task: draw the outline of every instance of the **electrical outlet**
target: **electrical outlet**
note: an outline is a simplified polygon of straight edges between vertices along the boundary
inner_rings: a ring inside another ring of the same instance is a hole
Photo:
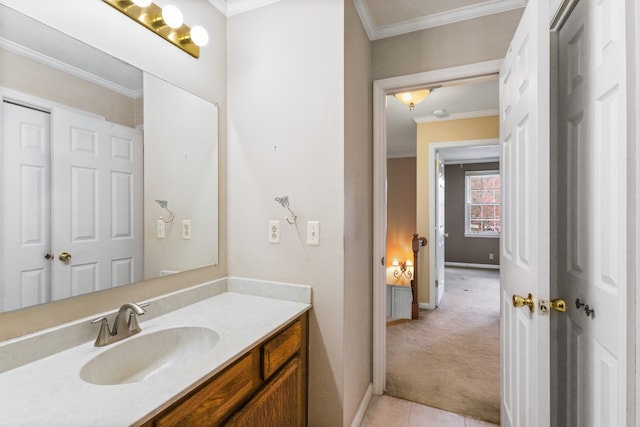
[[[191,239],[192,235],[192,233],[191,220],[183,220],[182,223],[182,238],[187,240]]]
[[[271,243],[280,243],[280,221],[278,220],[270,220],[269,223],[269,229],[268,242]]]
[[[494,253],[489,253],[489,260],[494,260]]]
[[[158,219],[157,222],[157,238],[160,239],[164,239],[165,237],[165,224],[163,220],[162,219]]]
[[[307,244],[310,245],[319,245],[319,221],[308,221],[307,224]]]

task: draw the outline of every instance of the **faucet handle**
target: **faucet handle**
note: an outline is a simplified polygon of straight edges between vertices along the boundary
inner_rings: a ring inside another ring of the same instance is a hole
[[[137,333],[141,331],[141,329],[138,323],[137,318],[138,315],[142,315],[146,312],[143,309],[143,312],[139,314],[134,313],[136,312],[130,311],[128,322],[128,328],[130,333],[133,334]],[[149,306],[150,302],[146,302],[144,303],[135,304],[140,308]]]
[[[111,336],[110,327],[109,329],[108,319],[105,317],[100,317],[90,322],[93,324],[101,322],[100,329],[94,345],[99,347],[108,344]]]

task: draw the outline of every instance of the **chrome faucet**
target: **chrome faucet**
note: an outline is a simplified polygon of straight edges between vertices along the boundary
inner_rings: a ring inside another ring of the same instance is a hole
[[[141,330],[137,320],[137,316],[142,315],[146,312],[142,307],[146,307],[150,303],[143,303],[139,304],[131,303],[125,303],[120,308],[114,321],[114,325],[112,330],[110,329],[107,317],[101,317],[96,319],[91,322],[93,324],[100,322],[101,324],[98,336],[95,342],[94,346],[103,346],[117,342],[123,339],[139,333]]]

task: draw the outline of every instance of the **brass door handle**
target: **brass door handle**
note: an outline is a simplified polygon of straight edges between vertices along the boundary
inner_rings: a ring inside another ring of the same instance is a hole
[[[72,257],[70,253],[66,252],[61,252],[58,257],[59,260],[65,262],[69,261]]]
[[[550,308],[559,312],[566,312],[566,302],[562,299],[558,298],[550,301]]]
[[[527,298],[517,295],[513,295],[512,299],[513,305],[514,307],[518,308],[526,306],[530,307],[529,308],[530,312],[534,313],[534,303],[533,294],[529,293]]]

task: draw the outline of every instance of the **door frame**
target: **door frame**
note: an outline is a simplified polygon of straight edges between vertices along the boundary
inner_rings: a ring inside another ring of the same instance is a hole
[[[448,148],[466,148],[470,147],[500,145],[500,138],[492,138],[488,139],[481,139],[457,141],[437,142],[428,144],[428,157],[429,161],[428,168],[429,184],[428,182],[429,224],[436,224],[437,198],[438,185],[437,178],[438,171],[432,159],[436,159],[436,153]],[[429,302],[420,304],[420,308],[435,309],[437,304],[435,300],[437,295],[436,292],[437,269],[441,268],[445,269],[445,263],[436,263],[436,244],[428,244],[429,264]],[[437,238],[436,227],[430,225],[428,233],[428,242],[436,242]]]
[[[387,149],[386,96],[400,90],[411,90],[423,86],[455,81],[460,83],[474,81],[498,74],[503,60],[496,60],[413,74],[377,80],[373,81],[373,176],[373,295],[373,394],[381,395],[384,391],[386,380],[386,271],[385,267],[386,245],[386,188],[387,176],[386,159]]]

